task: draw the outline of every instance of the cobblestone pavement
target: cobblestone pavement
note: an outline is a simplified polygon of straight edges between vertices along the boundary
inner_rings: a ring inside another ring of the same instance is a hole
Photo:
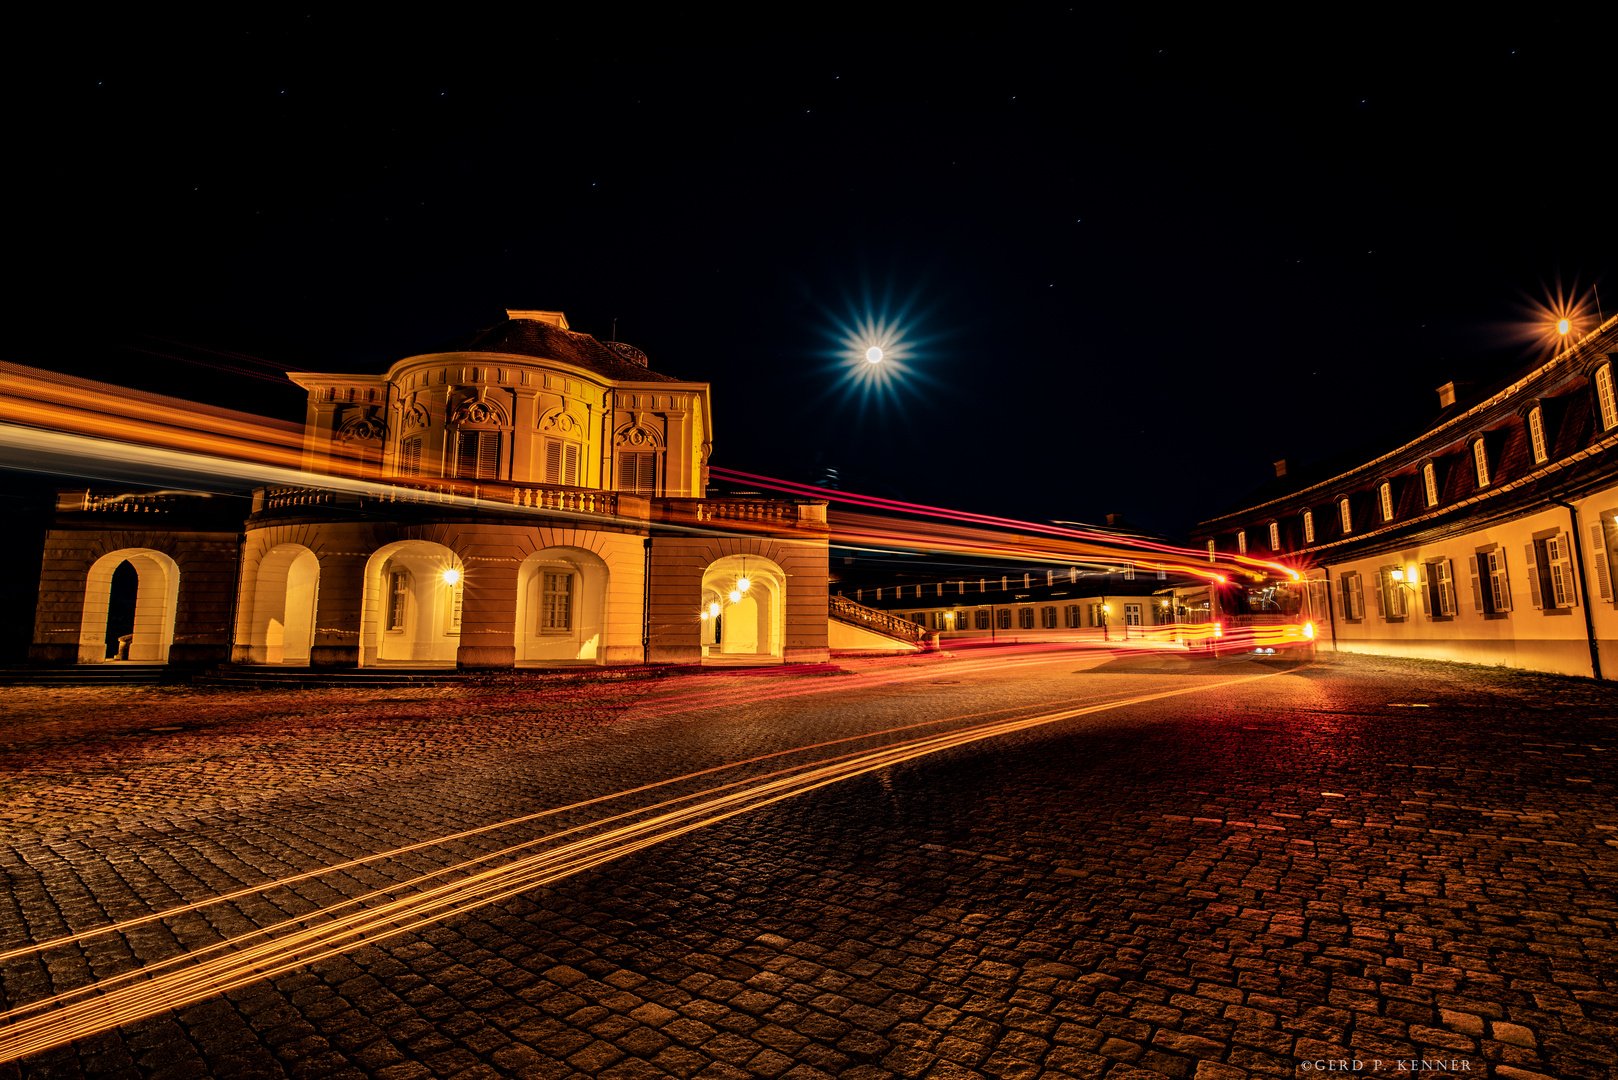
[[[697,768],[919,720],[1147,694],[1196,684],[1199,693],[1121,707],[940,753],[775,804],[467,915],[0,1067],[0,1077],[388,1077],[816,1078],[1255,1077],[1422,1069],[1521,1078],[1618,1076],[1618,812],[1613,801],[1618,689],[1548,676],[1355,656],[1304,667],[1054,656],[996,671],[969,657],[849,665],[854,675],[726,676],[616,684],[243,695],[155,691],[33,691],[40,722],[1,728],[0,782],[32,799],[1,820],[0,949],[54,936]],[[474,837],[392,863],[337,873],[210,911],[0,964],[7,1004],[20,1005],[493,846]],[[1221,680],[1268,671],[1273,677],[1220,690]]]

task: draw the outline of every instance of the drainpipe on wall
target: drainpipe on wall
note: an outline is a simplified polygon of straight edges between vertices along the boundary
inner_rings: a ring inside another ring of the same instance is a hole
[[[650,570],[652,543],[652,538],[648,537],[644,539],[645,554],[644,563],[643,614],[643,664],[649,664],[651,576]]]
[[[1577,510],[1572,504],[1558,498],[1553,497],[1550,501],[1569,510],[1572,529],[1569,540],[1575,554],[1579,582],[1583,597],[1582,604],[1587,631],[1587,637],[1593,676],[1597,681],[1602,679],[1598,644],[1590,602],[1591,596],[1582,553],[1582,541]]]

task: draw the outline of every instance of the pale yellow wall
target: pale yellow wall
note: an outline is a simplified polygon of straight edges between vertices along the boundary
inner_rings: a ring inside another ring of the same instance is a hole
[[[1589,676],[1591,669],[1585,610],[1587,603],[1604,655],[1618,665],[1618,613],[1612,601],[1600,597],[1589,525],[1600,520],[1599,511],[1618,509],[1618,487],[1578,502],[1582,536],[1578,537],[1585,564],[1585,581],[1580,581],[1576,606],[1550,612],[1534,606],[1525,549],[1539,532],[1552,529],[1572,534],[1569,511],[1557,506],[1424,546],[1413,546],[1378,556],[1328,564],[1333,590],[1336,647],[1342,651],[1438,659]],[[1391,565],[1418,566],[1440,556],[1451,560],[1455,576],[1456,614],[1451,620],[1434,619],[1424,587],[1405,591],[1408,615],[1403,622],[1383,619],[1377,603],[1375,581],[1380,568]],[[1502,617],[1489,618],[1475,608],[1467,560],[1489,544],[1498,544],[1505,555],[1512,610]],[[1364,619],[1356,623],[1344,617],[1340,582],[1345,572],[1359,572],[1364,588]],[[1603,671],[1606,677],[1618,676],[1618,671]]]
[[[616,452],[619,448],[658,453],[660,496],[702,496],[709,417],[707,384],[613,382],[568,366],[493,354],[431,354],[401,362],[386,377],[297,373],[294,379],[308,390],[305,426],[305,465],[313,471],[327,471],[337,455],[374,460],[384,475],[401,475],[400,449],[405,438],[422,438],[418,477],[454,476],[457,432],[463,428],[496,431],[503,435],[497,481],[541,484],[546,482],[545,440],[558,437],[580,446],[578,487],[616,489]],[[476,423],[466,417],[478,405],[487,417]],[[385,437],[361,437],[385,423]]]

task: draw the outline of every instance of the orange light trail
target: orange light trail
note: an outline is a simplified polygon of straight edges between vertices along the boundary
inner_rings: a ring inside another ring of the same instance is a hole
[[[648,813],[647,817],[375,906],[335,914],[394,891],[382,889],[310,914],[229,938],[206,948],[2,1013],[12,1023],[0,1031],[0,1060],[12,1060],[191,1003],[514,896],[714,824],[835,783],[960,746],[1093,713],[1273,677],[1278,671],[1031,715],[988,722],[805,763],[666,800],[520,844],[397,884],[396,891],[545,843]],[[867,734],[764,756],[773,757],[873,736]],[[63,943],[65,939],[22,951],[35,952]],[[575,805],[587,805],[632,793],[626,792]],[[200,904],[143,919],[165,918]],[[664,781],[633,790],[640,791],[674,782]]]

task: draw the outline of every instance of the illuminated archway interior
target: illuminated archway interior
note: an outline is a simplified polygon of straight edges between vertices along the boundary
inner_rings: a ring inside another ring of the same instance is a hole
[[[394,664],[424,666],[454,665],[462,635],[460,623],[464,569],[458,556],[446,546],[429,541],[413,540],[388,545],[372,555],[367,567],[362,625],[362,665]]]
[[[725,556],[714,562],[705,570],[702,581],[702,601],[698,616],[702,623],[703,655],[708,656],[758,656],[779,657],[783,654],[785,574],[775,562],[759,556]]]
[[[518,663],[600,659],[605,622],[604,612],[608,581],[608,567],[598,555],[580,548],[554,546],[529,555],[520,566],[518,576],[516,644]]]

